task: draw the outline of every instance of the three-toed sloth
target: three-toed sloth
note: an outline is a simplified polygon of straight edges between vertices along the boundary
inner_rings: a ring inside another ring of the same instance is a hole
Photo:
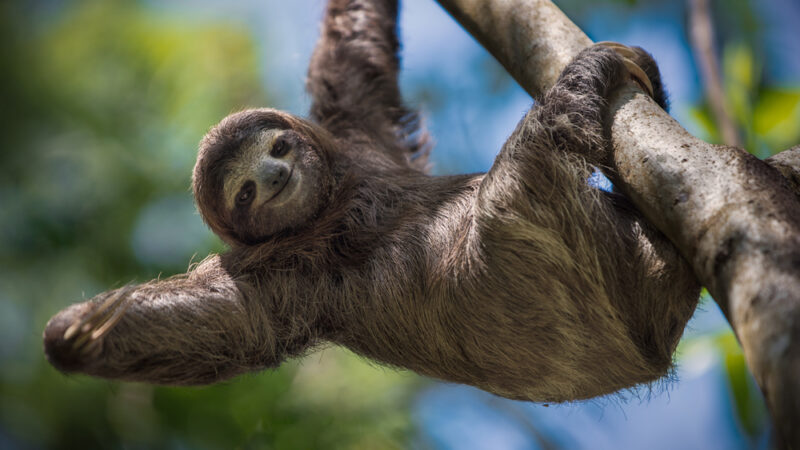
[[[432,176],[426,174],[427,141],[417,116],[403,104],[398,84],[397,0],[330,0],[307,80],[313,103],[308,120],[270,109],[250,109],[226,117],[203,138],[193,176],[194,197],[205,222],[231,247],[226,253],[211,256],[183,275],[114,290],[63,310],[50,321],[45,331],[45,349],[51,364],[64,371],[163,384],[202,384],[277,365],[326,341],[345,346],[368,358],[444,380],[473,385],[505,397],[539,401],[565,401],[592,397],[658,379],[671,368],[672,354],[698,299],[698,285],[687,264],[667,267],[663,261],[674,259],[674,249],[617,194],[600,191],[586,183],[594,167],[609,165],[607,97],[624,83],[639,82],[663,106],[664,95],[655,62],[644,51],[610,44],[589,47],[567,66],[556,84],[520,122],[487,174]]]

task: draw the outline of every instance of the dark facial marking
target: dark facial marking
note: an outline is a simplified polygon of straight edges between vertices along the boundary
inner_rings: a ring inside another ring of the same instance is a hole
[[[284,156],[288,153],[291,148],[290,144],[283,136],[279,136],[275,141],[270,151],[270,155],[275,158],[280,158]]]
[[[256,184],[252,180],[248,180],[243,186],[237,195],[236,200],[237,206],[245,206],[250,204],[255,197]]]

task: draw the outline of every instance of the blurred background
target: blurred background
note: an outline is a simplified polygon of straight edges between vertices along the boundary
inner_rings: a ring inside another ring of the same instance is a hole
[[[578,448],[770,448],[770,424],[735,339],[713,301],[705,296],[678,350],[674,377],[655,386],[602,399],[566,405],[545,405],[508,401],[465,386],[445,384],[379,366],[332,347],[280,368],[207,388],[166,388],[61,375],[44,361],[40,336],[48,318],[65,306],[126,283],[185,271],[190,262],[225,249],[196,214],[189,188],[197,143],[207,129],[227,114],[247,106],[268,105],[304,115],[310,101],[303,89],[306,64],[316,39],[323,0],[253,1],[6,0],[0,3],[0,405],[0,449],[75,448],[172,448],[176,449],[289,448],[573,449]],[[800,142],[800,3],[795,0],[719,0],[711,4],[716,40],[711,55],[719,58],[725,119],[714,116],[698,66],[698,44],[689,37],[690,4],[679,1],[564,0],[555,2],[594,39],[642,45],[655,55],[672,96],[673,114],[689,131],[713,143],[723,141],[719,120],[727,120],[746,149],[762,158]],[[532,101],[478,45],[431,0],[408,0],[403,4],[400,27],[404,44],[402,86],[409,103],[422,110],[437,145],[433,155],[434,173],[487,171],[501,145]]]

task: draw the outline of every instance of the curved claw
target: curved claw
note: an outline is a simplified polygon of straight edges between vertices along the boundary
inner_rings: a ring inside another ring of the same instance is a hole
[[[632,79],[652,98],[654,98],[654,90],[651,82],[648,76],[640,66],[633,61],[637,58],[637,54],[629,47],[619,43],[608,41],[596,42],[596,45],[601,45],[617,52],[623,59],[623,61]]]
[[[95,348],[95,344],[117,324],[131,303],[125,301],[130,293],[134,288],[134,286],[125,286],[112,295],[106,300],[90,314],[68,327],[63,335],[64,341],[74,339],[72,345],[74,350],[80,352],[88,352]]]

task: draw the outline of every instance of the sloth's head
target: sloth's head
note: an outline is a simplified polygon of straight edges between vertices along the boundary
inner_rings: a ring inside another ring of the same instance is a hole
[[[333,147],[332,140],[323,129],[309,122],[286,113],[270,109],[254,109],[231,114],[210,130],[201,142],[197,160],[193,173],[193,189],[196,202],[202,216],[211,229],[230,245],[248,245],[257,243],[281,231],[294,229],[308,224],[330,200],[334,184],[331,161]]]

